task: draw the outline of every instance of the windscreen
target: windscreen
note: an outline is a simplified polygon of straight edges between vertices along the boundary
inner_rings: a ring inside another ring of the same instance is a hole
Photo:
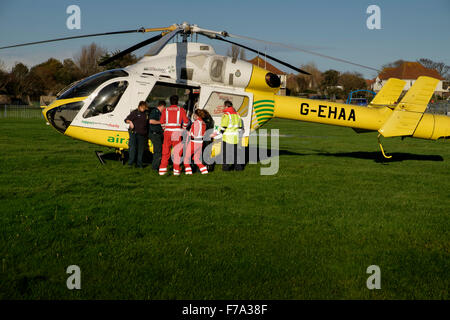
[[[60,99],[66,99],[78,97],[85,97],[91,94],[98,86],[107,81],[114,78],[121,77],[125,77],[129,74],[123,70],[117,69],[115,70],[111,70],[96,74],[85,79],[81,81],[77,84],[69,89],[57,98]]]

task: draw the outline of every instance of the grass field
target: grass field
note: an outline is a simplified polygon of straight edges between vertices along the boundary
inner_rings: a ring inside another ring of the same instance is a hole
[[[40,120],[0,119],[0,213],[0,298],[5,299],[450,299],[450,141],[384,139],[384,147],[394,158],[389,162],[382,161],[374,133],[357,135],[351,129],[273,119],[266,128],[280,128],[280,171],[274,176],[260,176],[260,164],[249,164],[244,172],[222,172],[219,168],[207,176],[160,177],[149,169],[128,169],[112,159],[102,167],[93,152],[107,149],[63,136]],[[68,290],[66,269],[70,264],[81,267],[82,290]],[[366,268],[377,264],[381,269],[381,290],[368,290]]]

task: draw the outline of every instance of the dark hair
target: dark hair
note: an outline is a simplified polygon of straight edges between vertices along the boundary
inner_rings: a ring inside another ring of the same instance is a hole
[[[157,105],[158,106],[164,106],[165,107],[166,106],[166,102],[164,100],[160,100]]]
[[[140,101],[138,105],[138,107],[139,107],[143,106],[148,107],[147,103],[144,101]]]
[[[172,95],[170,98],[170,104],[173,105],[177,105],[178,103],[178,99],[179,99],[177,95]]]
[[[228,107],[232,107],[233,105],[231,101],[227,100],[224,102],[224,106]]]
[[[202,109],[196,109],[194,113],[203,120],[205,120],[209,117],[210,117],[209,113],[206,110]]]

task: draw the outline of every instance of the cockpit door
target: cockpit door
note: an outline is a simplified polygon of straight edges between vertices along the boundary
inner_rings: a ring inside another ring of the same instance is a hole
[[[92,128],[126,131],[127,129],[124,120],[131,111],[137,108],[139,101],[145,100],[155,82],[153,77],[136,81],[132,76],[127,78],[116,78],[106,82],[97,88],[84,102],[84,106],[74,120],[74,124],[82,127],[86,126]]]

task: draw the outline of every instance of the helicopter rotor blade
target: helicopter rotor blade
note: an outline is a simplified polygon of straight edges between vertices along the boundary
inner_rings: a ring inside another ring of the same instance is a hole
[[[308,75],[312,75],[311,74],[290,64],[276,58],[272,56],[266,54],[259,51],[246,46],[229,40],[227,40],[219,36],[215,35],[215,36],[211,38],[225,42],[236,45],[252,52],[263,55],[267,58],[268,58],[278,63],[294,70],[300,73]]]
[[[255,41],[271,45],[279,46],[284,47],[289,49],[306,53],[324,58],[348,64],[375,71],[379,72],[380,70],[375,68],[357,63],[347,60],[327,55],[316,52],[303,48],[293,46],[277,42],[266,41],[264,40],[238,35],[226,33],[226,36],[230,36],[229,37],[241,39]]]
[[[76,36],[60,38],[47,40],[32,42],[13,45],[8,46],[0,47],[0,49],[5,49],[9,48],[25,46],[44,43],[60,41],[67,40],[82,38],[101,36],[112,35],[120,34],[133,33],[140,32],[144,33],[150,31],[145,31],[151,29],[146,29],[142,27],[143,28],[131,30],[127,30],[112,32],[101,33],[91,34]]]
[[[155,36],[139,43],[122,51],[107,59],[99,63],[99,66],[104,66],[115,60],[120,58],[142,47],[162,39],[162,34]]]
[[[182,28],[178,27],[161,37],[150,49],[150,50],[144,55],[149,56],[157,55],[162,49],[172,38],[183,30]]]
[[[60,41],[67,40],[83,38],[92,37],[112,35],[132,33],[143,33],[159,31],[171,31],[175,29],[175,25],[167,27],[151,28],[146,28],[142,27],[138,29],[129,30],[125,30],[112,32],[100,33],[83,35],[53,39],[33,42],[19,44],[7,46],[0,47],[0,49],[4,49],[18,47],[44,43]]]

